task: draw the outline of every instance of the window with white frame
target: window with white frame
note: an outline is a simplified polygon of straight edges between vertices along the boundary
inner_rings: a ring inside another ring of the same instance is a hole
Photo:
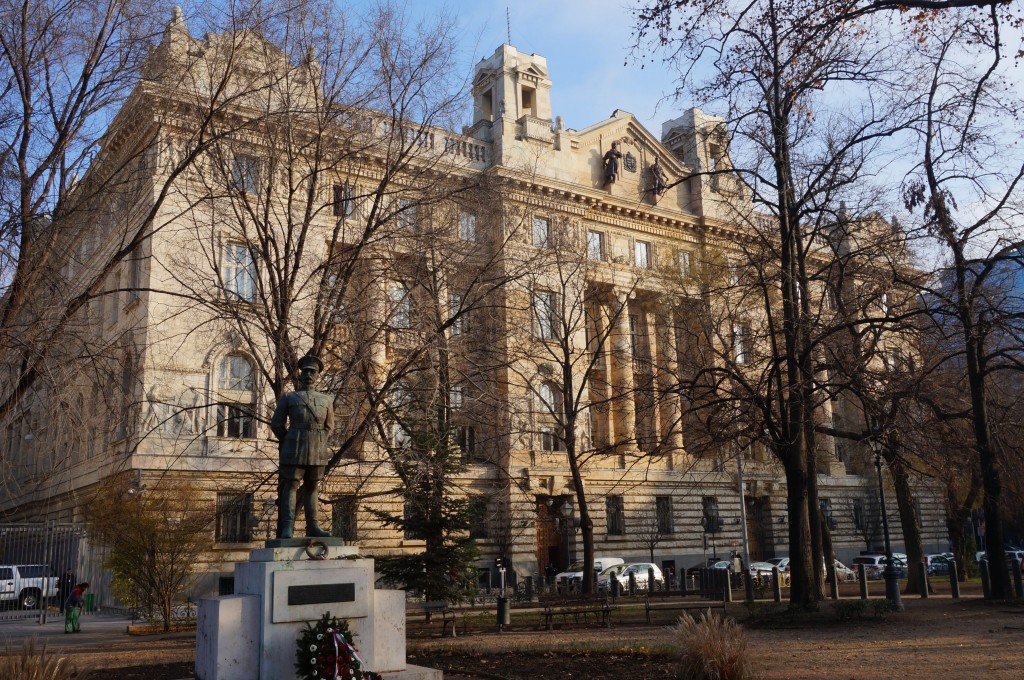
[[[463,389],[461,385],[454,385],[449,388],[449,405],[452,410],[460,410],[463,406]]]
[[[476,215],[462,210],[459,217],[459,239],[463,241],[472,242],[476,242],[476,226],[477,220]]]
[[[261,172],[261,160],[249,154],[237,154],[232,158],[231,188],[241,192],[255,193],[259,187]]]
[[[254,370],[251,363],[246,357],[236,354],[229,354],[221,358],[217,372],[217,386],[220,393],[217,408],[216,432],[218,437],[240,439],[251,439],[256,437],[256,425],[253,409],[255,398]]]
[[[728,281],[730,286],[735,286],[739,284],[739,266],[736,262],[730,261],[727,263]]]
[[[389,299],[390,307],[389,324],[392,329],[407,329],[411,327],[412,318],[411,297],[407,288],[402,283],[392,283],[389,287]]]
[[[417,222],[417,205],[410,199],[401,199],[398,204],[398,219],[399,225],[403,230],[410,231],[415,230]]]
[[[223,247],[223,253],[222,274],[224,291],[232,298],[244,301],[253,301],[255,297],[256,266],[248,245],[236,243],[226,243]]]
[[[679,273],[682,278],[689,278],[691,274],[691,252],[683,250],[679,252],[678,255]]]
[[[558,297],[556,293],[548,291],[539,291],[534,294],[535,329],[537,337],[543,340],[555,340],[559,338],[558,318]]]
[[[452,336],[460,336],[468,330],[468,318],[466,310],[463,309],[463,296],[452,292],[449,297],[449,314],[451,321],[450,327]]]
[[[587,231],[587,251],[588,259],[595,261],[600,261],[604,259],[604,233],[596,231]]]
[[[535,216],[533,219],[533,246],[540,247],[546,248],[551,246],[550,220],[545,217]]]
[[[748,364],[751,359],[752,346],[751,345],[751,333],[749,324],[739,323],[734,325],[733,330],[733,346],[735,362],[740,365]]]
[[[562,395],[557,385],[550,381],[544,381],[538,388],[539,411],[538,418],[541,423],[539,429],[542,450],[551,452],[564,450],[563,440],[558,422],[562,414]]]
[[[635,241],[635,248],[634,246],[635,258],[634,263],[636,267],[646,269],[650,267],[650,252],[651,248],[650,243],[643,241]]]

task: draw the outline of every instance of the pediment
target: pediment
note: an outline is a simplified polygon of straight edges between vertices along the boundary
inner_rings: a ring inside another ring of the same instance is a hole
[[[682,177],[690,173],[690,169],[685,165],[630,113],[617,109],[611,117],[579,131],[577,149],[584,150],[594,146],[609,147],[612,141],[618,142],[624,154],[629,152],[649,163],[653,163],[654,158],[658,158],[662,167],[667,174]]]

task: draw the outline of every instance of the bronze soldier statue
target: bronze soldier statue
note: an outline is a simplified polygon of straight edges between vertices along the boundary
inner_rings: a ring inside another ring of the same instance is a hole
[[[612,142],[609,151],[603,156],[604,168],[604,180],[606,184],[610,184],[616,182],[619,174],[619,160],[623,155],[618,149],[618,142]]]
[[[325,537],[331,535],[318,526],[318,485],[329,457],[327,435],[333,428],[333,396],[311,389],[323,369],[323,362],[317,356],[305,355],[299,362],[298,390],[284,394],[278,402],[270,424],[279,441],[279,466],[277,538],[289,538],[293,536],[298,491],[301,480],[303,492],[301,497],[306,521],[306,537]]]

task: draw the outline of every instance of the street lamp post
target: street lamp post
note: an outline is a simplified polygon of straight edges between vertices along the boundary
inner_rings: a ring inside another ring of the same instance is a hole
[[[881,469],[881,455],[883,446],[877,430],[877,426],[873,423],[871,436],[869,440],[875,456],[875,464],[878,482],[879,496],[885,546],[886,562],[883,572],[883,576],[885,583],[885,596],[895,611],[903,611],[897,574],[894,562],[887,516],[883,481]]]

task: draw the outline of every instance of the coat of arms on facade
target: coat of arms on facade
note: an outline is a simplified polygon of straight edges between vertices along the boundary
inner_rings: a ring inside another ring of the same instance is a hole
[[[635,156],[631,152],[627,152],[623,159],[623,163],[625,170],[631,173],[635,173],[637,170],[637,160]]]

